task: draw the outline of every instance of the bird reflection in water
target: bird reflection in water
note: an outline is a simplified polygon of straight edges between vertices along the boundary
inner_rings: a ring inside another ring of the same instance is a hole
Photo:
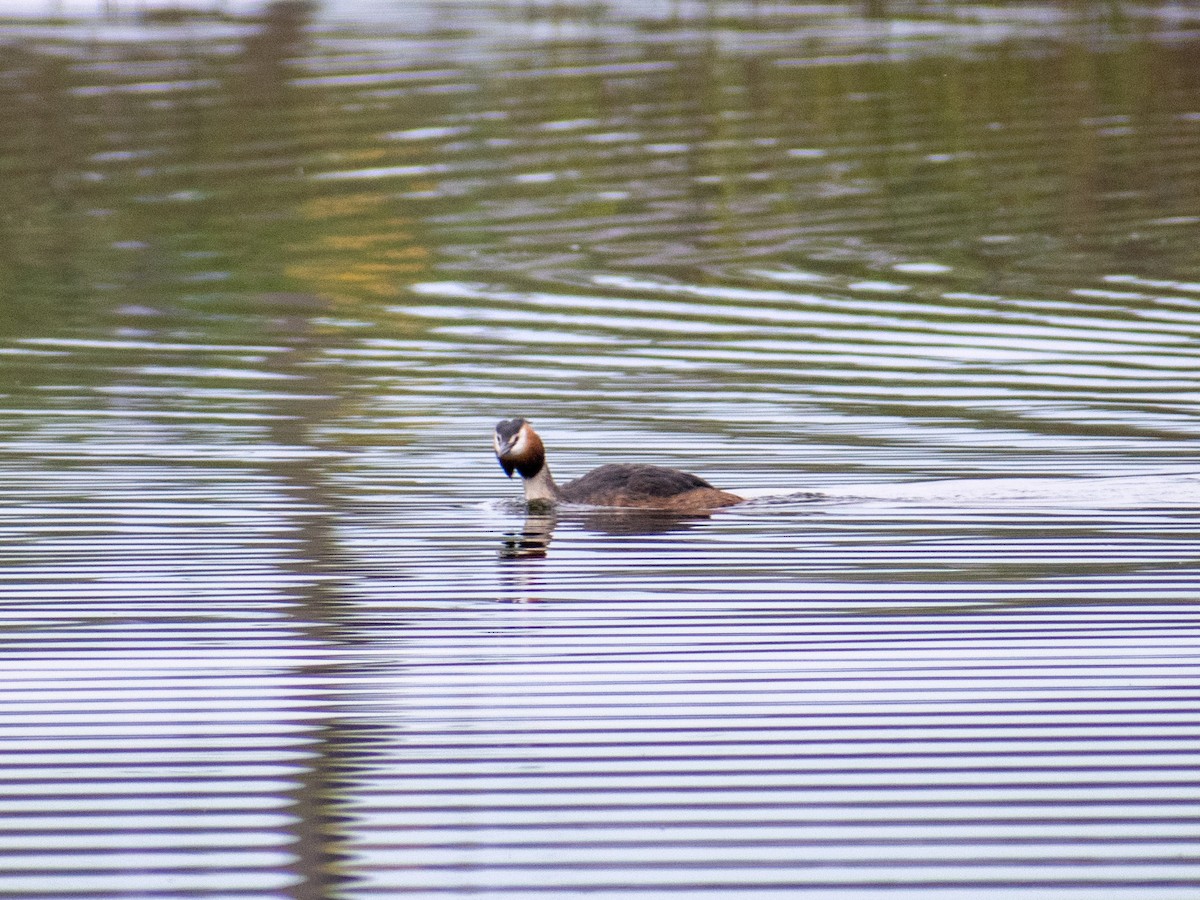
[[[706,514],[679,515],[650,510],[612,508],[583,510],[530,503],[522,528],[504,533],[498,557],[506,563],[501,569],[500,582],[505,591],[498,599],[503,603],[526,604],[543,602],[550,599],[556,579],[546,577],[548,570],[531,562],[546,560],[555,530],[561,523],[572,538],[569,543],[577,549],[582,545],[596,546],[605,537],[617,537],[655,535],[684,531],[694,527],[710,517]],[[620,553],[620,542],[614,541],[608,545]],[[592,535],[602,537],[594,542],[587,539]]]
[[[700,521],[710,518],[707,514],[678,515],[652,510],[624,509],[603,509],[591,510],[579,515],[561,515],[557,510],[537,510],[535,504],[531,504],[522,529],[508,532],[503,535],[499,556],[507,560],[538,559],[547,557],[554,531],[561,519],[580,527],[584,531],[599,535],[622,536],[652,535],[683,531],[695,527]]]
[[[505,560],[538,559],[546,557],[556,523],[556,516],[552,513],[542,513],[530,512],[521,530],[504,533],[499,554],[500,558]]]

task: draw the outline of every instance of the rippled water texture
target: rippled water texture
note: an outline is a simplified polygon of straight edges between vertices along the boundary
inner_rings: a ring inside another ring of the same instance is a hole
[[[711,896],[1185,898],[1200,896],[1200,525],[1200,386],[1200,16],[1187,4],[865,5],[693,2],[371,2],[221,5],[218,16],[119,1],[108,19],[62,4],[0,22],[0,828],[0,893],[33,897]],[[752,499],[706,518],[676,519],[581,509],[529,513],[490,455],[493,422],[517,414],[536,422],[560,479],[615,460],[673,464]]]

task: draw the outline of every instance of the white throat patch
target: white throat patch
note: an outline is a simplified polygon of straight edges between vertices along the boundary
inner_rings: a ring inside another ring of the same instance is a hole
[[[518,433],[516,442],[513,446],[511,453],[518,457],[523,457],[528,449],[528,433],[526,428],[522,427]]]

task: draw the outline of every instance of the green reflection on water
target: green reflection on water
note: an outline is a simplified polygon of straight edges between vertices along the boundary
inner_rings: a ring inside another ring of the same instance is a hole
[[[696,22],[606,19],[591,8],[553,39],[494,38],[489,30],[512,12],[458,9],[445,31],[378,36],[330,25],[306,30],[307,5],[277,2],[259,19],[198,22],[189,30],[161,20],[143,22],[131,38],[10,23],[0,64],[0,104],[6,124],[0,157],[7,197],[0,218],[0,293],[5,329],[18,334],[131,309],[252,312],[299,297],[323,311],[405,300],[405,285],[437,275],[559,274],[578,266],[647,270],[704,280],[712,263],[756,260],[872,275],[898,261],[931,260],[953,267],[961,288],[1002,292],[1071,285],[1081,272],[1132,272],[1175,279],[1196,277],[1200,131],[1195,44],[1182,36],[1167,41],[1151,19],[1107,19],[1085,4],[1060,27],[998,40],[964,25],[923,43],[905,36],[921,16],[890,19],[890,27],[750,12]]]

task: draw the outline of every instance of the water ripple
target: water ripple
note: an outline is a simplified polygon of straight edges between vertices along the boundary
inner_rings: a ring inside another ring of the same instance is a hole
[[[688,2],[589,4],[389,4],[271,4],[263,9],[0,21],[6,212],[0,219],[0,892],[41,897],[491,895],[1181,898],[1200,888],[1197,681],[1200,666],[1196,348],[1200,334],[1193,17],[1178,7],[957,7],[865,20],[856,9]],[[559,479],[607,462],[644,461],[686,468],[749,499],[710,516],[682,519],[573,506],[531,512],[494,462],[489,438],[496,419],[520,415],[536,422]]]

